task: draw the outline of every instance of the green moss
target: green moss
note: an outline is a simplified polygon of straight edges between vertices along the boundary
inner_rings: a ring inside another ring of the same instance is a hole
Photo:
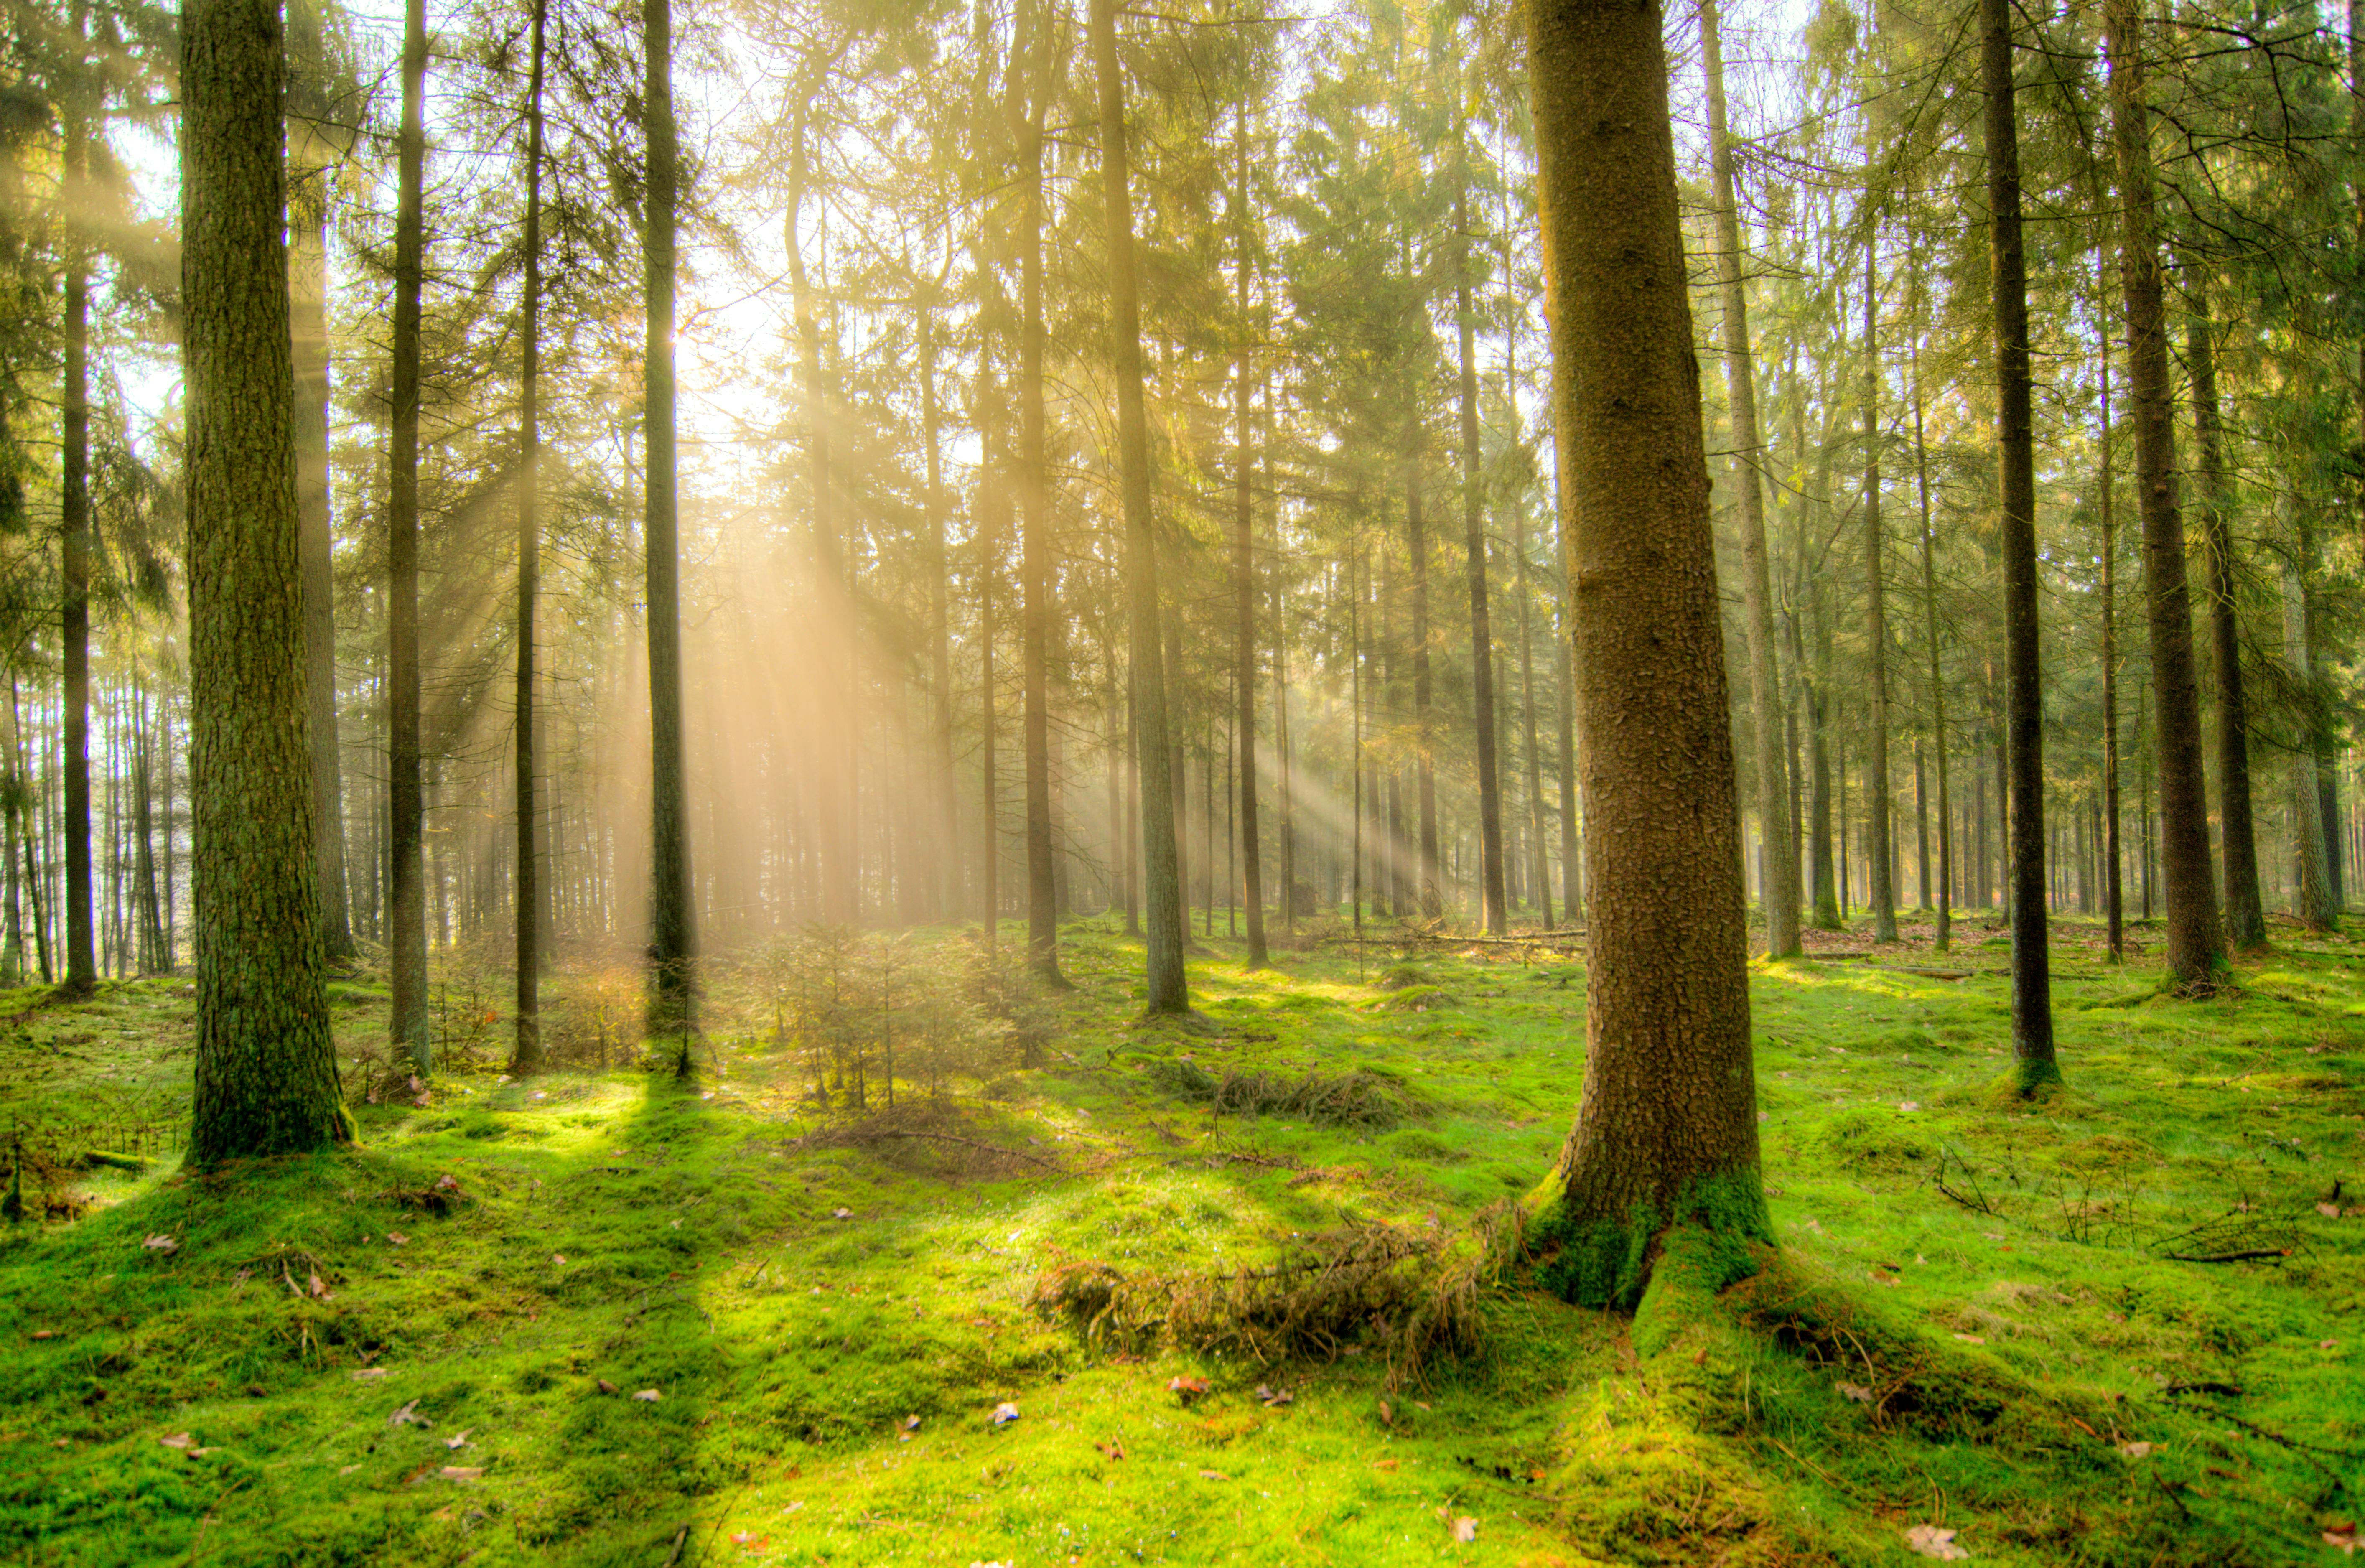
[[[1664,1209],[1645,1202],[1615,1218],[1573,1214],[1564,1186],[1534,1203],[1529,1235],[1544,1259],[1536,1271],[1540,1283],[1561,1298],[1580,1305],[1631,1309],[1642,1298],[1645,1285],[1660,1267],[1672,1267],[1711,1292],[1754,1272],[1758,1264],[1753,1249],[1773,1240],[1759,1173],[1754,1169],[1740,1169],[1687,1182]]]

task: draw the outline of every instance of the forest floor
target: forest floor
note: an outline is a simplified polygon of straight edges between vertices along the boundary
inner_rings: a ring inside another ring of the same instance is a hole
[[[886,1109],[823,1108],[753,996],[717,981],[697,1083],[622,1068],[503,1081],[493,1050],[414,1092],[375,1062],[386,999],[364,976],[334,988],[361,1142],[337,1154],[186,1175],[169,1153],[145,1169],[28,1172],[29,1218],[0,1236],[0,1559],[35,1563],[1110,1563],[1680,1562],[2301,1563],[2348,1556],[2365,1488],[2365,948],[2292,934],[2207,1002],[2162,998],[2156,963],[2110,966],[2090,925],[2057,928],[2056,997],[2066,1090],[2034,1106],[2001,1096],[2009,1036],[2001,935],[1964,922],[1954,956],[1825,935],[1819,957],[1754,970],[1761,1133],[1781,1261],[1686,1325],[1573,1309],[1530,1288],[1517,1265],[1478,1298],[1479,1346],[1395,1384],[1379,1338],[1266,1366],[1242,1351],[1086,1338],[1032,1305],[1046,1274],[1206,1293],[1357,1238],[1395,1238],[1408,1269],[1544,1175],[1571,1120],[1582,1076],[1582,961],[1538,947],[1310,944],[1250,974],[1220,937],[1191,966],[1198,1021],[1140,1024],[1138,950],[1093,921],[1066,932],[1067,995],[1039,1066]],[[118,1146],[184,1114],[191,1061],[191,986],[185,980],[110,984],[88,1002],[0,995],[0,1129]],[[1270,1114],[1214,1115],[1209,1091],[1229,1080]]]

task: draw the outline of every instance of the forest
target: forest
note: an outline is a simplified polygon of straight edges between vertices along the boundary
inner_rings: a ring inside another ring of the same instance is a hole
[[[2365,12],[2250,0],[1803,0],[1725,11],[1716,0],[10,0],[0,11],[0,1556],[45,1564],[1336,1563],[2262,1565],[2348,1561],[2365,1521],[2365,986],[2349,897],[2365,866]]]

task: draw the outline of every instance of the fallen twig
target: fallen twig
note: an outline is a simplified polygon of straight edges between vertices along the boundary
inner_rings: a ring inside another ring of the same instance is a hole
[[[2169,1260],[2204,1264],[2217,1264],[2284,1258],[2291,1256],[2290,1249],[2251,1249],[2214,1254],[2169,1253],[2166,1255]]]

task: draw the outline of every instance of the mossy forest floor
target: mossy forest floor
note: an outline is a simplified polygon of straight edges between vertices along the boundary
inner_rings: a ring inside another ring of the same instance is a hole
[[[1030,1305],[1041,1277],[1066,1265],[1201,1281],[1286,1263],[1346,1231],[1443,1243],[1543,1176],[1572,1117],[1583,1072],[1582,958],[1518,946],[1370,947],[1317,942],[1252,975],[1220,936],[1191,966],[1198,1024],[1140,1024],[1138,948],[1087,921],[1066,932],[1067,995],[1040,1066],[960,1084],[941,1103],[902,1081],[893,1112],[817,1105],[806,1063],[727,975],[714,983],[697,1083],[622,1067],[506,1082],[490,1065],[356,1105],[361,1143],[339,1154],[189,1176],[175,1159],[27,1181],[31,1215],[0,1238],[0,1559],[35,1563],[2289,1563],[2346,1559],[2365,1480],[2365,978],[2347,940],[2284,938],[2209,1002],[2162,998],[2156,962],[2109,966],[2090,926],[2059,927],[2055,991],[2066,1091],[2033,1106],[2001,1096],[2010,1037],[2001,936],[1973,922],[1942,959],[1918,927],[1904,946],[1757,968],[1754,986],[1765,1174],[1784,1252],[1756,1282],[1692,1302],[1670,1292],[1631,1318],[1575,1309],[1534,1292],[1517,1265],[1479,1299],[1484,1344],[1393,1387],[1382,1335],[1278,1364],[1141,1339],[1096,1343]],[[193,1021],[186,980],[112,984],[76,1005],[28,991],[0,997],[0,1127],[174,1117],[185,1103]],[[386,999],[365,977],[336,985],[341,1043],[356,1054],[382,1038]],[[1205,1092],[1228,1073],[1263,1073],[1266,1113],[1213,1114]],[[88,1212],[43,1220],[43,1198]]]

